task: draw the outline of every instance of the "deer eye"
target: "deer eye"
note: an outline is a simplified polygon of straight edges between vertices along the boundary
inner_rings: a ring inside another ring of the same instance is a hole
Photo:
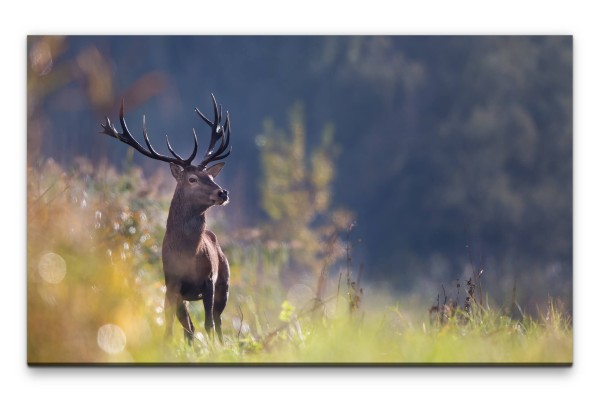
[[[189,178],[189,182],[191,183],[195,183],[199,180],[197,178],[192,176],[192,177]]]

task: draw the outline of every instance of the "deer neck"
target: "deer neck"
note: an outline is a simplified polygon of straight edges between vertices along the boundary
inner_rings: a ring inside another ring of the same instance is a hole
[[[189,240],[197,243],[200,237],[206,228],[205,211],[208,209],[193,209],[185,202],[180,191],[176,191],[172,200],[167,221],[167,232],[180,235]]]

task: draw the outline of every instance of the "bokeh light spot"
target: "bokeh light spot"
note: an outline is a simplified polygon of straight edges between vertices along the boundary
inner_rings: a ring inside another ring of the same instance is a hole
[[[104,351],[110,354],[115,354],[119,353],[124,350],[126,343],[126,335],[124,331],[118,326],[114,324],[105,324],[98,329],[97,338],[97,342],[100,348]]]
[[[45,281],[49,283],[56,284],[60,283],[64,278],[66,274],[67,269],[65,260],[59,255],[55,253],[45,253],[41,258],[38,264],[38,272],[41,278]]]
[[[53,65],[53,59],[51,49],[49,45],[46,40],[41,40],[33,46],[30,52],[30,57],[31,67],[34,72],[41,76],[47,75],[51,72]]]

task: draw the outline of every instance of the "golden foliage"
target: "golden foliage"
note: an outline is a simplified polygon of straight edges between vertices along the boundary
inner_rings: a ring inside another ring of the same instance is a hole
[[[157,336],[162,335],[162,274],[159,261],[162,230],[168,198],[154,194],[147,198],[150,180],[153,187],[161,188],[161,178],[157,176],[146,181],[138,168],[118,175],[114,169],[106,167],[95,168],[83,158],[76,161],[78,167],[71,172],[65,171],[50,159],[38,168],[31,167],[28,172],[28,241],[27,245],[28,291],[28,362],[94,362],[135,359],[135,350],[145,346]],[[122,353],[126,341],[128,352]]]

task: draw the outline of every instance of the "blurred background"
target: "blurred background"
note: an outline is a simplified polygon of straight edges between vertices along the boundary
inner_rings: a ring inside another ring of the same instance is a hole
[[[144,114],[151,141],[160,153],[166,153],[165,132],[180,155],[191,153],[192,127],[198,132],[201,150],[207,146],[209,132],[193,108],[211,114],[211,92],[231,115],[233,151],[218,181],[231,192],[231,205],[211,211],[210,223],[229,252],[235,279],[244,282],[243,270],[256,266],[252,280],[276,275],[288,299],[300,294],[299,282],[318,294],[316,279],[324,271],[334,278],[338,269],[351,267],[360,280],[397,297],[417,296],[433,304],[442,284],[448,287],[482,271],[482,286],[499,306],[514,297],[531,313],[550,296],[561,299],[570,311],[572,302],[573,96],[572,36],[195,36],[100,36],[28,37],[28,265],[38,272],[30,273],[28,285],[56,280],[72,249],[87,249],[113,261],[117,254],[124,265],[137,263],[134,278],[149,277],[160,288],[159,246],[174,183],[166,164],[143,157],[118,141],[98,133],[105,115],[118,127],[118,109],[123,98],[129,129],[141,141]],[[46,304],[73,293],[51,293],[43,285],[37,290]],[[79,277],[94,277],[94,270],[82,270]],[[99,246],[98,237],[111,242]],[[75,237],[64,241],[66,231]]]

